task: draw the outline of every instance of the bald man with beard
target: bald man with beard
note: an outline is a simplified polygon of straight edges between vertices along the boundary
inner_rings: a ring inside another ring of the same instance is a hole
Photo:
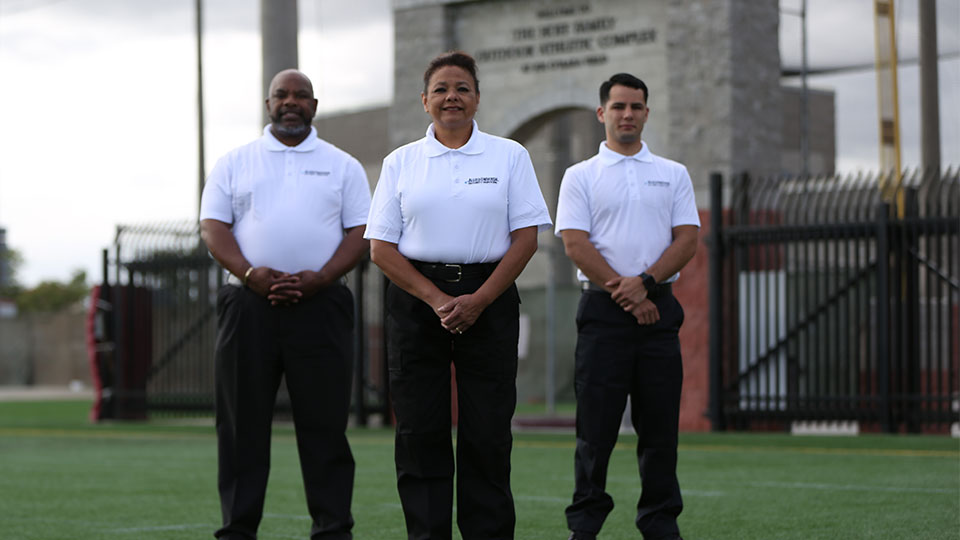
[[[204,187],[200,215],[201,235],[212,255],[228,273],[227,283],[217,293],[218,332],[215,356],[218,478],[223,524],[214,536],[234,540],[255,538],[261,520],[270,465],[270,438],[274,404],[281,377],[285,376],[292,408],[308,509],[312,518],[311,539],[343,540],[352,538],[353,521],[350,509],[355,465],[345,434],[348,417],[352,361],[353,298],[343,278],[369,249],[363,237],[370,201],[369,184],[358,160],[319,138],[311,123],[317,106],[311,81],[298,70],[284,70],[272,79],[266,105],[271,121],[259,139],[231,151],[217,162]]]

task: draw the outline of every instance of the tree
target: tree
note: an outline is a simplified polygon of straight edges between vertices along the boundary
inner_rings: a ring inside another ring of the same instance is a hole
[[[24,290],[14,297],[19,311],[23,313],[30,312],[57,311],[78,302],[89,294],[90,288],[86,282],[86,272],[82,270],[75,270],[69,282],[65,283],[54,281],[44,281],[33,288]]]
[[[4,249],[0,246],[0,298],[15,298],[22,292],[22,288],[17,281],[16,277],[17,272],[23,261],[21,254],[16,250],[8,248]]]

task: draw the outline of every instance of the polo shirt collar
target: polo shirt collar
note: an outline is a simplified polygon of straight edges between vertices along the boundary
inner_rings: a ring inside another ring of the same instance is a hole
[[[598,154],[601,162],[605,166],[612,166],[624,160],[633,160],[643,162],[653,162],[652,155],[649,149],[649,145],[644,141],[641,150],[635,154],[628,156],[621,154],[610,149],[605,142],[601,142]]]
[[[313,151],[320,143],[315,127],[311,126],[310,133],[301,143],[294,147],[287,146],[281,142],[274,136],[270,130],[272,124],[268,124],[263,131],[262,140],[267,150],[277,152],[291,151],[303,153]]]
[[[426,153],[428,157],[436,157],[444,154],[448,152],[459,152],[472,155],[481,154],[484,150],[484,141],[479,135],[479,130],[477,122],[473,119],[472,131],[469,140],[461,148],[453,149],[445,146],[436,139],[433,122],[428,126],[425,137],[426,145]]]

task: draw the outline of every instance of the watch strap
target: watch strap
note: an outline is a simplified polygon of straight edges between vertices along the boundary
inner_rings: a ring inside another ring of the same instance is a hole
[[[648,293],[652,291],[657,285],[656,279],[651,275],[644,272],[639,275],[642,280],[644,286]]]

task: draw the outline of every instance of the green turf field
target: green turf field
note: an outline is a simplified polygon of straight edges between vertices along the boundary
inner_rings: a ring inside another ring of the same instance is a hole
[[[960,443],[956,438],[919,436],[799,437],[746,434],[690,434],[681,437],[679,474],[686,507],[679,521],[685,540],[816,539],[960,539]],[[192,425],[169,422],[93,425],[87,421],[87,402],[0,402],[0,536],[3,540],[76,539],[168,539],[211,538],[220,520],[215,483],[216,469],[215,436],[209,422]],[[513,458],[513,482],[517,513],[517,540],[566,540],[563,512],[572,488],[573,434],[516,434]],[[404,539],[403,520],[394,484],[392,432],[379,430],[351,430],[350,437],[358,468],[353,503],[357,540]],[[292,428],[278,425],[274,432],[273,465],[260,539],[307,538],[310,522],[306,515]],[[602,539],[640,538],[633,526],[633,508],[638,492],[632,437],[624,436],[613,457],[608,486],[617,504],[601,535]]]

